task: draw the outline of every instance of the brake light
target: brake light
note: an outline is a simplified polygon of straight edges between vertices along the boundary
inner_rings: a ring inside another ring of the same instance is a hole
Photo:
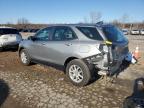
[[[107,50],[109,50],[107,45],[103,44],[102,43],[99,47],[99,50],[104,53],[108,53],[109,51]]]

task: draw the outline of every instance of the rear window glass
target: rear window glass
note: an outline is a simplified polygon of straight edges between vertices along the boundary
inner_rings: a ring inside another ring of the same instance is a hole
[[[19,34],[18,30],[14,29],[10,29],[2,28],[4,29],[0,29],[0,35],[9,34]]]
[[[121,31],[121,30],[114,26],[110,26],[112,27],[103,27],[103,31],[109,41],[116,42],[120,42],[127,41],[127,40],[124,35]]]
[[[91,39],[96,40],[103,40],[103,39],[95,27],[77,27],[84,35]]]

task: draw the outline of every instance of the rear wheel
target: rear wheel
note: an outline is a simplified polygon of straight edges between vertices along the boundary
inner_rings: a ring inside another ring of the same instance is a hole
[[[30,57],[28,53],[25,49],[22,49],[20,52],[20,59],[22,64],[27,66],[30,65],[31,61]]]
[[[79,86],[84,86],[88,84],[91,78],[91,74],[89,69],[87,65],[81,60],[77,59],[70,61],[67,66],[66,69],[66,74],[69,79],[74,85]]]

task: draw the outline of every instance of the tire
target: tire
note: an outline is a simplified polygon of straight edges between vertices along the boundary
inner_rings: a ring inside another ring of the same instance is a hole
[[[23,65],[27,66],[31,64],[31,59],[27,51],[25,50],[27,49],[22,49],[20,52],[20,60]]]
[[[4,51],[3,50],[2,46],[1,48],[0,46],[0,52]]]
[[[91,78],[91,73],[88,67],[83,61],[79,59],[75,59],[75,60],[70,61],[67,66],[66,69],[66,74],[68,78],[71,82],[73,84],[77,86],[84,86],[88,84]],[[76,69],[76,72],[72,71]]]

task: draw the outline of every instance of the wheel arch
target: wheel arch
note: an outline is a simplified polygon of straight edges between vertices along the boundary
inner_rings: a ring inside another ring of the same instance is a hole
[[[25,47],[19,47],[18,52],[19,58],[20,56],[20,54],[21,50],[25,49],[23,48]]]
[[[64,63],[64,67],[66,68],[67,64],[71,61],[75,59],[80,59],[77,57],[70,57],[66,59]]]

